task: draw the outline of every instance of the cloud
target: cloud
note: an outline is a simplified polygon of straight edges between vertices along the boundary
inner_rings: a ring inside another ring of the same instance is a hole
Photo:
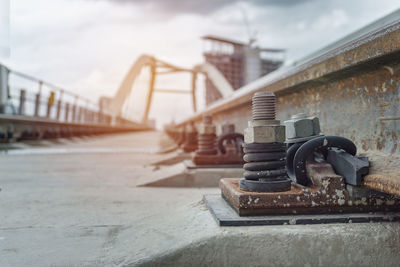
[[[141,8],[145,8],[149,11],[155,11],[170,15],[176,15],[182,13],[188,13],[204,15],[208,15],[215,12],[224,7],[237,3],[245,3],[253,5],[259,7],[266,7],[270,6],[275,7],[283,7],[300,5],[306,2],[311,2],[317,0],[249,0],[245,1],[241,0],[175,0],[134,0],[136,1],[128,0],[106,0],[114,3],[135,5],[136,6],[141,6]],[[100,1],[98,0],[90,0],[93,1]]]
[[[5,58],[9,56],[9,4],[8,0],[0,0],[0,58]]]

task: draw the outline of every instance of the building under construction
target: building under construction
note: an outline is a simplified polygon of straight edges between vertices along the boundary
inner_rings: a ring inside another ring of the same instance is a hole
[[[223,38],[208,35],[201,38],[204,40],[204,53],[205,61],[213,65],[223,74],[234,90],[235,90],[277,69],[283,64],[284,54],[285,50],[279,49],[261,48],[257,46],[253,46],[251,42],[248,44]],[[205,92],[206,104],[207,105],[222,97],[220,93],[215,87],[211,81],[207,78],[206,81],[206,88]]]

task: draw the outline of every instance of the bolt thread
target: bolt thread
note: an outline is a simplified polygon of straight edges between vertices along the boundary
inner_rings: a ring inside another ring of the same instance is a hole
[[[274,94],[275,93],[267,92],[258,92],[253,95],[252,100],[252,119],[255,120],[275,120],[276,112],[276,98]]]

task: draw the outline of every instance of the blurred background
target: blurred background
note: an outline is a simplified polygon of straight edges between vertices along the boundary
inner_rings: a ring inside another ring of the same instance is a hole
[[[0,61],[9,67],[60,86],[94,101],[102,96],[113,97],[132,64],[141,54],[148,54],[181,67],[190,68],[205,61],[204,55],[210,48],[203,36],[210,36],[237,41],[252,47],[286,49],[279,57],[271,60],[280,62],[276,67],[294,64],[303,57],[368,24],[384,16],[400,7],[399,1],[393,0],[355,0],[351,1],[341,0],[252,0],[246,1],[224,0],[137,0],[133,1],[125,0],[0,0],[0,55]],[[157,118],[157,126],[186,117],[193,112],[189,94],[155,94],[149,118]],[[145,68],[135,83],[132,96],[124,108],[124,115],[129,119],[140,120],[145,105],[144,101],[148,88],[149,72]],[[157,78],[156,87],[175,89],[190,89],[191,77],[186,72]],[[198,77],[198,102],[200,110],[205,104],[205,77]],[[9,83],[16,88],[25,87],[29,90],[30,85],[16,79]]]

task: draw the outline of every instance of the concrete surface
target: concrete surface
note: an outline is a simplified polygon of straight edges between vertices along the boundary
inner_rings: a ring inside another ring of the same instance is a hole
[[[168,166],[172,165],[177,164],[184,161],[184,160],[188,160],[191,159],[191,154],[189,153],[183,152],[183,150],[176,148],[176,150],[174,150],[169,153],[161,153],[166,155],[164,156],[163,156],[161,160],[157,160],[153,162],[150,163],[150,165],[155,166]]]
[[[138,180],[151,176],[154,166],[145,166],[162,156],[153,153],[158,149],[161,133],[138,133],[69,140],[21,150],[0,156],[0,266],[185,266],[397,266],[400,261],[400,225],[395,223],[309,225],[266,226],[252,227],[219,227],[201,200],[204,194],[214,194],[220,191],[216,188],[162,188],[136,187]]]

